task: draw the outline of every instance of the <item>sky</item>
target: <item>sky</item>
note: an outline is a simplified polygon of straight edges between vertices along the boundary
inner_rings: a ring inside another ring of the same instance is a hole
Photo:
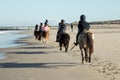
[[[64,19],[66,23],[70,23],[75,21],[79,21],[80,19],[80,15],[84,14],[86,17],[86,21],[90,22],[93,21],[97,21],[112,20],[116,20],[120,19],[120,9],[119,11],[120,5],[120,0],[0,0],[0,26],[33,26],[42,22],[44,23],[47,18],[48,20],[50,25],[56,25],[61,21],[59,20]]]

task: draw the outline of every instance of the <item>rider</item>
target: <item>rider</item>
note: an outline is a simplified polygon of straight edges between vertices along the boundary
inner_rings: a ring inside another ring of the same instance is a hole
[[[39,30],[40,32],[42,30],[43,24],[44,23],[40,23]]]
[[[37,35],[38,28],[38,24],[36,24],[34,31],[34,35]]]
[[[78,43],[78,37],[80,33],[84,31],[84,30],[89,31],[90,26],[88,22],[85,21],[86,18],[85,15],[81,15],[80,18],[80,20],[78,26],[78,32],[76,36],[76,43],[74,43],[77,47]]]
[[[72,23],[71,24],[71,30],[73,33],[73,27],[74,27]]]
[[[46,18],[45,22],[48,26],[48,20]]]
[[[43,23],[40,23],[39,30],[39,36],[38,40],[41,40],[42,32]]]
[[[67,28],[64,20],[62,19],[60,23],[59,22],[59,26],[57,34],[56,42],[59,42],[60,34],[66,32],[66,28]]]

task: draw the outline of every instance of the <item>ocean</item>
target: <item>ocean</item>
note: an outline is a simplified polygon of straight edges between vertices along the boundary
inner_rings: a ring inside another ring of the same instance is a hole
[[[4,48],[14,47],[24,45],[26,44],[15,43],[15,40],[18,40],[19,38],[23,38],[31,35],[27,34],[17,34],[21,31],[0,31],[0,47],[1,49]],[[1,52],[0,53],[0,60],[6,58],[5,53]]]

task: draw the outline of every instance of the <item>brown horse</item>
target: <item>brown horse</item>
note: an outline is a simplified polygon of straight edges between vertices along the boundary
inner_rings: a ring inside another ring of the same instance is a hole
[[[82,64],[84,62],[84,58],[85,58],[86,62],[92,63],[91,62],[91,54],[92,54],[94,50],[93,45],[93,34],[90,32],[81,32],[83,33],[79,34],[78,39],[79,47],[81,51],[82,60]],[[84,53],[86,54],[83,54]],[[85,55],[86,56],[84,56],[84,55]]]
[[[68,33],[63,32],[63,33],[60,34],[59,43],[60,50],[62,50],[62,46],[66,47],[65,48],[65,52],[67,52],[69,45],[70,37]]]
[[[46,43],[46,41],[48,41],[49,36],[49,32],[47,31],[48,32],[42,31],[42,39],[44,39]]]
[[[42,31],[34,31],[35,40],[44,41],[46,42],[48,40],[49,36],[49,31],[44,31],[40,30]]]
[[[50,28],[48,26],[44,26],[42,30],[40,31],[39,36],[39,40],[42,41],[47,42],[49,37]],[[44,28],[45,27],[47,28]]]

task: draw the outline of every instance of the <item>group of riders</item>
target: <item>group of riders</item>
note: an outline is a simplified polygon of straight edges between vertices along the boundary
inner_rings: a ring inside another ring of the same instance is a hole
[[[47,42],[49,35],[49,33],[50,29],[48,25],[48,21],[47,19],[44,23],[44,26],[43,23],[42,24],[41,22],[39,27],[38,24],[36,24],[34,32],[35,39],[41,40],[42,37],[44,37]]]
[[[85,15],[81,15],[80,18],[80,20],[78,26],[78,32],[76,36],[76,42],[74,43],[77,47],[78,43],[78,37],[81,33],[86,32],[84,33],[89,33],[90,26],[88,22],[87,23]],[[56,38],[56,42],[59,42],[60,35],[61,33],[65,33],[66,31],[66,26],[64,22],[66,21],[62,20],[61,19],[61,23],[59,23],[58,31],[57,34]],[[73,29],[73,24],[71,24],[71,29]]]
[[[85,33],[89,32],[90,26],[88,22],[87,23],[85,15],[81,15],[80,18],[80,20],[78,26],[78,32],[76,36],[76,42],[74,42],[74,46],[75,44],[77,47],[78,43],[78,36],[83,32],[87,32]],[[46,20],[44,24],[44,25],[43,27],[43,23],[40,23],[39,29],[38,30],[38,25],[35,26],[34,36],[35,35],[39,35],[37,34],[45,36],[49,36],[50,27],[49,29],[48,24],[48,20]],[[56,42],[59,42],[60,38],[60,34],[62,33],[66,33],[67,27],[65,23],[65,20],[62,19],[58,26],[58,31],[56,37]],[[38,37],[39,40],[41,40],[41,37]],[[36,33],[37,30],[38,33]],[[43,35],[44,33],[45,35]],[[46,33],[47,34],[45,34],[45,33]],[[47,40],[47,39],[46,38],[46,40]]]
[[[88,62],[91,62],[91,54],[93,53],[94,49],[93,47],[94,35],[89,31],[90,27],[89,23],[86,21],[86,19],[85,15],[81,15],[80,18],[80,20],[77,27],[78,27],[78,33],[76,35],[76,42],[74,42],[74,45],[71,49],[71,50],[76,46],[79,44],[79,47],[81,51],[82,59],[82,63],[84,63],[84,60]],[[62,19],[58,26],[58,31],[56,37],[56,42],[60,42],[59,43],[60,50],[62,50],[62,45],[64,45],[65,51],[66,52],[67,52],[69,44],[70,38],[69,34],[67,34],[66,29],[67,31],[67,27],[64,20]],[[48,38],[50,29],[49,29],[48,25],[48,21],[46,20],[44,24],[44,27],[42,23],[40,25],[39,30],[37,34],[39,35],[39,38],[37,39],[41,40],[41,37],[43,37],[47,40]],[[34,35],[36,35],[36,29],[37,30],[38,30],[38,25],[36,25]],[[84,56],[83,54],[83,50],[85,54]],[[71,30],[73,27],[72,25]]]

